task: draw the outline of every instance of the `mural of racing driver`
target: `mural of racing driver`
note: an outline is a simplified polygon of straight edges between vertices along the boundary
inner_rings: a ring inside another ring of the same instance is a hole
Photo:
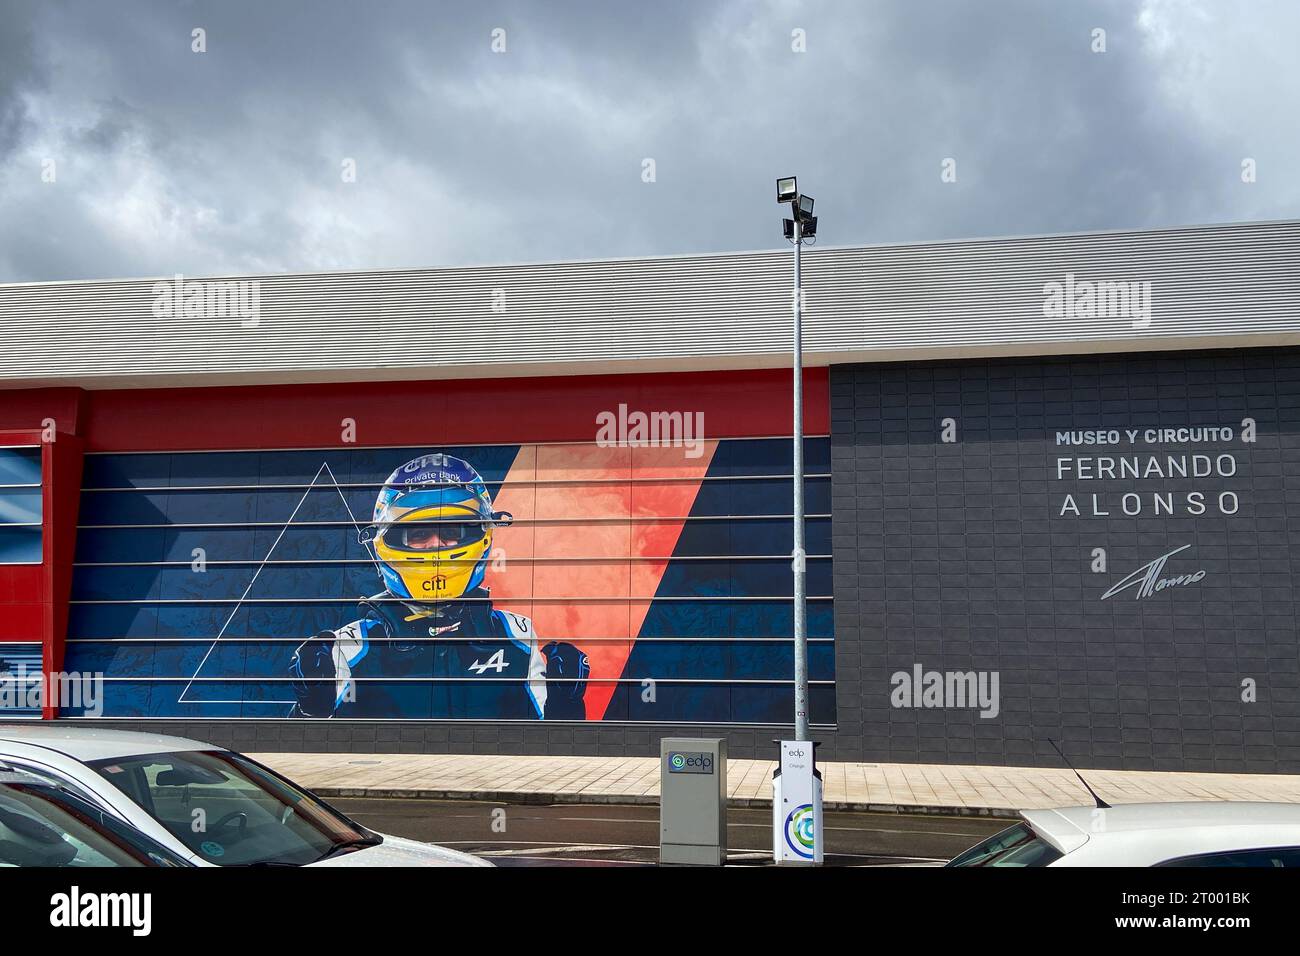
[[[584,697],[589,667],[586,655],[571,644],[552,641],[542,646],[529,618],[494,607],[483,583],[495,528],[509,525],[512,515],[495,511],[481,475],[466,461],[443,454],[428,454],[399,466],[387,479],[376,500],[372,524],[361,535],[374,558],[384,591],[359,603],[360,618],[335,630],[324,630],[295,650],[289,669],[297,702],[291,715],[302,717],[353,717],[507,719],[585,719]]]

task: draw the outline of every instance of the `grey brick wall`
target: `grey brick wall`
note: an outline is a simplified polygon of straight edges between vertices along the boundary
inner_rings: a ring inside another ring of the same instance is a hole
[[[1047,738],[1056,739],[1077,764],[1101,768],[1300,772],[1300,675],[1294,580],[1300,565],[1300,350],[1263,350],[836,367],[831,376],[838,757],[863,760],[1060,766]],[[906,708],[891,705],[892,675],[920,663],[926,671],[991,671],[1000,677],[1000,714],[989,720],[967,707]],[[1230,455],[1229,476],[1078,479],[1073,462],[1058,474],[1057,457],[1156,457],[1167,472],[1167,455]],[[1058,430],[1231,426],[1233,441],[1131,445],[1059,447]],[[1135,587],[1102,601],[1104,592],[1138,568],[1183,544],[1191,547],[1170,558],[1161,577],[1206,572],[1198,583],[1165,588],[1138,599]],[[1226,491],[1240,501],[1236,515],[1220,514],[1217,497]],[[1258,420],[1257,442],[1241,441],[1241,423],[1247,416]],[[957,442],[939,440],[945,418],[955,421]],[[1257,701],[1242,701],[1244,679],[1256,681]],[[1096,548],[1105,549],[1106,571],[1092,570]],[[1071,494],[1081,514],[1060,513]],[[1201,505],[1188,494],[1203,494],[1206,514],[1188,513]]]
[[[772,740],[782,735],[779,730],[707,728],[692,726],[569,724],[504,724],[457,722],[302,721],[133,719],[120,721],[96,720],[94,726],[188,737],[245,752],[430,753],[474,753],[520,755],[658,756],[660,737],[726,737],[731,757],[775,759],[777,749]],[[818,753],[825,755],[830,738]]]

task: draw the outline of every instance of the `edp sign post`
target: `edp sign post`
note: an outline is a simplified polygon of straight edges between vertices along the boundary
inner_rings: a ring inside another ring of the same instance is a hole
[[[726,740],[719,738],[662,738],[661,743],[660,864],[721,865],[726,863],[727,841],[726,816],[727,785],[726,780]]]
[[[821,776],[815,767],[815,743],[807,740],[782,740],[780,744],[780,764],[774,781],[773,826],[774,861],[778,864],[821,864],[824,859],[824,849]]]

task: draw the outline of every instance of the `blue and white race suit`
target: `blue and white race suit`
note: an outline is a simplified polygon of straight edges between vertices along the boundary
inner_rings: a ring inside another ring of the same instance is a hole
[[[494,608],[481,588],[464,601],[440,609],[438,616],[415,611],[387,592],[360,602],[361,617],[337,629],[322,631],[296,648],[289,669],[297,702],[290,715],[304,717],[452,718],[498,720],[548,719],[585,720],[584,698],[589,670],[588,657],[572,644],[553,641],[542,646],[529,617]]]

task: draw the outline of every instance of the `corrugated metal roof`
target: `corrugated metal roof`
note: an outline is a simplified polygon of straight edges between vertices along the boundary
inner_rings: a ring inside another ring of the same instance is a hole
[[[205,277],[206,282],[256,278],[260,284],[258,325],[245,329],[238,317],[175,318],[154,315],[156,279],[0,285],[0,386],[60,383],[107,387],[509,375],[789,365],[792,253],[788,248],[765,252],[380,272]],[[805,360],[809,364],[913,358],[1300,343],[1300,221],[1274,222],[965,241],[805,249]],[[1045,282],[1064,282],[1067,272],[1080,281],[1151,282],[1153,314],[1149,327],[1136,329],[1131,318],[1044,317]],[[493,311],[502,291],[506,310]]]

